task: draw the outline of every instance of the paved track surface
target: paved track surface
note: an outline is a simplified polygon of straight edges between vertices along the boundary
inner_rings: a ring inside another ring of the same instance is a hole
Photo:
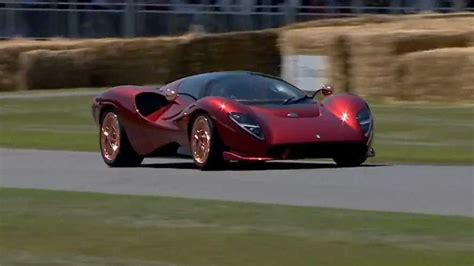
[[[204,172],[195,169],[191,160],[183,159],[149,159],[139,168],[112,169],[105,166],[98,153],[21,150],[10,150],[0,149],[0,186],[11,187],[82,191],[128,194],[155,195],[285,204],[307,206],[316,206],[370,210],[394,211],[453,215],[474,216],[474,167],[464,166],[415,166],[399,165],[395,166],[371,165],[355,168],[336,168],[332,163],[312,162],[272,162],[258,168],[234,166],[232,170]]]

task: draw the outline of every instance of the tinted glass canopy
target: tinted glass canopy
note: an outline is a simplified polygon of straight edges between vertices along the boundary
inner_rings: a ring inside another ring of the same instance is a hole
[[[304,97],[305,93],[294,86],[286,82],[275,77],[265,75],[256,73],[243,72],[219,72],[202,74],[189,77],[184,79],[180,85],[179,90],[179,94],[191,95],[197,99],[208,96],[215,96],[222,97],[239,101],[284,101],[293,98]]]

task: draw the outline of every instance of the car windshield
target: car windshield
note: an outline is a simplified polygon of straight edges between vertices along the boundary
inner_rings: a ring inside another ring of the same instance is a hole
[[[243,73],[229,73],[224,75],[220,75],[209,81],[206,86],[207,96],[216,96],[223,97],[239,101],[278,102],[283,102],[289,99],[301,98],[305,96],[305,93],[292,85],[281,80],[267,76],[245,72]]]

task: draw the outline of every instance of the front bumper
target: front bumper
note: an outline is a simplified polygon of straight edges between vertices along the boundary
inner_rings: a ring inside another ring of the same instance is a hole
[[[260,161],[264,162],[265,161],[273,160],[276,158],[266,157],[249,157],[243,156],[233,152],[229,152],[227,151],[223,153],[223,156],[224,160],[229,161],[253,161],[257,162]]]
[[[366,153],[368,157],[375,157],[375,152],[372,147],[368,147],[363,143],[306,143],[304,144],[298,144],[276,145],[268,148],[265,153],[259,154],[246,154],[244,155],[234,151],[227,151],[223,153],[224,160],[231,161],[261,161],[278,160],[293,159],[316,158],[333,158],[342,154]]]

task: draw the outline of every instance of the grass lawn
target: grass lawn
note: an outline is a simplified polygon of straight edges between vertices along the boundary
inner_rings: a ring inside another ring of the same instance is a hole
[[[293,265],[362,265],[366,266],[395,265],[467,265],[472,266],[474,262],[474,218],[376,212],[288,206],[142,196],[108,195],[104,194],[13,189],[0,188],[0,265],[54,265],[240,265]]]
[[[406,104],[374,104],[370,106],[374,113],[376,134],[374,143],[377,154],[376,161],[385,162],[400,162],[409,163],[413,162],[424,163],[457,164],[474,164],[474,106],[437,105],[429,104]]]
[[[390,104],[372,103],[371,106],[375,116],[376,130],[375,146],[377,157],[371,162],[385,162],[459,164],[474,164],[474,106],[437,105],[431,104]],[[90,107],[92,96],[45,97],[45,92],[41,92],[42,97],[35,99],[0,99],[0,147],[73,150],[82,151],[96,151],[98,144],[97,129],[92,120]]]

